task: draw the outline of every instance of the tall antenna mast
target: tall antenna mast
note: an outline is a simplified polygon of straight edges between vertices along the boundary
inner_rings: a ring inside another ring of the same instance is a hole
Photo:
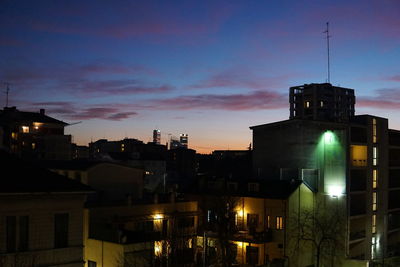
[[[329,22],[327,22],[326,25],[326,31],[322,32],[325,33],[326,33],[327,49],[327,82],[330,83],[330,44],[329,40],[331,36],[329,34]]]
[[[9,86],[10,84],[6,82],[5,84],[6,86],[6,93],[5,91],[6,95],[6,107],[8,107],[9,97],[9,93],[10,89]]]

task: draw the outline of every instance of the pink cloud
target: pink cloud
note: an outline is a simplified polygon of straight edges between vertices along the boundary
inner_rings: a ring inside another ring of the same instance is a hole
[[[400,75],[395,75],[393,76],[385,77],[384,80],[399,82],[400,82]]]
[[[0,46],[21,46],[25,44],[21,41],[13,38],[3,36],[1,37],[0,38]]]
[[[198,83],[189,87],[194,89],[213,88],[219,88],[217,87],[226,88],[242,88],[260,90],[267,88],[283,86],[288,79],[290,75],[284,75],[273,77],[261,77],[257,75],[252,71],[245,67],[241,68],[239,67],[226,70],[212,75],[208,78],[203,80]]]
[[[173,98],[152,101],[154,102],[152,108],[163,109],[180,110],[203,109],[226,110],[236,111],[245,110],[277,109],[287,106],[286,96],[275,92],[261,91],[256,91],[246,94],[235,94],[225,95],[207,94],[191,96],[181,96]]]
[[[54,66],[39,66],[25,62],[4,68],[0,75],[0,80],[5,80],[18,87],[18,92],[22,92],[26,90],[43,89],[55,90],[78,95],[89,95],[104,96],[111,95],[146,94],[165,93],[174,89],[172,87],[164,84],[149,84],[132,78],[132,76],[142,76],[142,75],[155,77],[159,74],[154,70],[145,66],[135,65],[132,66],[115,62],[107,62],[103,61],[86,64],[74,64],[68,63],[58,64]],[[112,79],[117,76],[119,79]],[[107,80],[101,77],[107,77]]]
[[[365,97],[367,96],[357,98],[357,106],[360,107],[371,107],[381,109],[400,109],[400,88],[390,88],[386,89],[382,89],[376,90],[377,95],[373,97]]]
[[[75,90],[79,90],[79,93],[95,95],[99,96],[108,95],[118,95],[141,94],[145,94],[164,93],[172,91],[173,87],[167,85],[153,86],[147,86],[140,83],[135,80],[106,80],[104,81],[82,81],[78,83],[73,87]]]

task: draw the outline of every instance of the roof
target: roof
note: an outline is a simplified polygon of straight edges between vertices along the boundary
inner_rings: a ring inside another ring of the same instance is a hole
[[[26,162],[0,149],[0,161],[2,165],[0,179],[0,194],[21,193],[84,193],[95,192],[90,187],[79,182],[57,174],[43,168],[37,167],[34,163]]]
[[[14,122],[29,121],[33,122],[50,123],[68,125],[68,123],[58,120],[48,116],[43,113],[32,112],[20,111],[18,110],[14,107],[10,108],[5,108],[4,110],[0,110],[0,122],[3,121],[10,121]]]
[[[78,160],[54,160],[42,161],[38,161],[37,164],[47,169],[62,170],[76,170],[85,171],[97,165],[102,164],[110,164],[122,167],[131,168],[135,168],[118,162],[109,161],[105,160],[92,160],[80,159]]]
[[[239,181],[235,181],[225,180],[226,184],[231,183],[237,183],[237,190],[230,190],[229,187],[222,188],[218,188],[213,190],[205,186],[205,188],[191,188],[195,191],[191,193],[198,194],[219,195],[224,194],[228,194],[232,196],[239,197],[250,197],[272,199],[286,199],[304,182],[300,180],[276,180],[246,179]],[[249,191],[247,185],[251,183],[258,183],[258,191]]]
[[[258,125],[248,127],[252,130],[254,129],[263,128],[274,127],[278,125],[281,126],[281,125],[298,124],[308,124],[321,125],[325,125],[341,127],[347,125],[346,123],[329,121],[321,120],[313,120],[303,119],[293,118],[295,119],[291,119],[280,121],[269,123]]]

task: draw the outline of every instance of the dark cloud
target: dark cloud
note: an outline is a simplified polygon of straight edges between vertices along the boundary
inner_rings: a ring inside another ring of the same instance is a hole
[[[72,120],[83,120],[100,119],[107,120],[118,121],[132,117],[138,115],[138,113],[128,109],[130,108],[123,105],[112,105],[112,104],[105,106],[95,105],[93,106],[79,107],[71,102],[54,101],[56,102],[40,102],[30,103],[30,107],[37,107],[46,108],[46,114],[55,114],[60,115],[63,119]]]

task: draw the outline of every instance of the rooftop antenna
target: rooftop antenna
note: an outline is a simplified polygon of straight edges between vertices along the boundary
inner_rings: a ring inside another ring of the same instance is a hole
[[[5,91],[6,95],[6,107],[8,107],[9,98],[9,94],[10,88],[9,89],[10,83],[7,82],[3,84],[7,85],[6,86],[6,93]]]
[[[331,36],[329,34],[329,22],[326,22],[326,30],[322,33],[326,33],[327,49],[327,82],[330,83],[330,44],[329,40]]]

